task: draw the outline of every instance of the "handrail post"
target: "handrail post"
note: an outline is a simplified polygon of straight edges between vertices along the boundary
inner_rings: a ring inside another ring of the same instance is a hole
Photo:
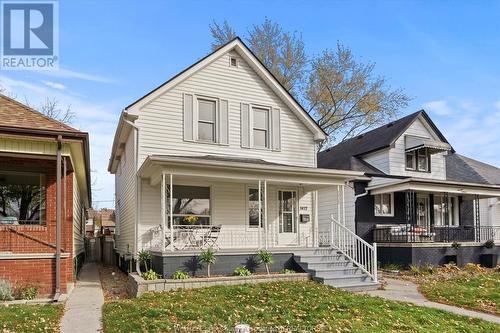
[[[375,241],[373,244],[373,276],[374,282],[378,282],[378,270],[377,253],[377,244]]]

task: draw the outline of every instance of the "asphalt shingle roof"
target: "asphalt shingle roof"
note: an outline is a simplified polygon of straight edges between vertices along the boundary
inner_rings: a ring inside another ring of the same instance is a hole
[[[29,129],[49,130],[67,132],[80,132],[80,131],[60,122],[48,117],[41,113],[15,100],[4,95],[0,94],[0,127],[9,127]]]
[[[496,185],[500,185],[500,168],[469,158],[459,154],[451,154],[446,157],[446,170],[447,180],[462,182],[485,184]]]

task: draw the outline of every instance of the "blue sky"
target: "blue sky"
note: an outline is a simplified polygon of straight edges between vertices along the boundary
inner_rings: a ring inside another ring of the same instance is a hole
[[[211,21],[227,19],[242,36],[251,25],[262,22],[265,16],[281,24],[285,30],[301,32],[309,55],[317,54],[326,48],[333,48],[338,40],[350,47],[359,60],[375,62],[377,73],[386,77],[392,87],[401,87],[414,99],[402,115],[425,108],[457,151],[466,155],[500,167],[500,17],[500,2],[416,1],[368,1],[364,2],[326,1],[94,1],[62,0],[59,5],[60,43],[60,70],[56,72],[0,71],[0,83],[22,100],[26,98],[35,105],[46,97],[56,97],[63,105],[70,104],[77,115],[74,126],[90,133],[94,182],[94,199],[97,207],[113,206],[114,188],[113,178],[106,171],[112,140],[119,113],[128,104],[149,91],[209,52],[211,40],[208,26]]]

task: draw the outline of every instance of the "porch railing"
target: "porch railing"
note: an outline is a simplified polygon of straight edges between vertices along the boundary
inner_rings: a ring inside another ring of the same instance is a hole
[[[353,232],[338,222],[332,215],[331,218],[330,243],[333,248],[338,250],[352,261],[371,277],[373,281],[377,282],[378,279],[377,274],[377,246],[374,242],[372,246]]]
[[[434,226],[426,228],[412,225],[403,224],[401,225],[382,225],[376,226],[373,230],[373,238],[374,242],[383,243],[418,243],[441,242],[445,243],[458,242],[483,242],[490,240],[500,242],[500,226],[482,226],[478,227],[472,226]]]

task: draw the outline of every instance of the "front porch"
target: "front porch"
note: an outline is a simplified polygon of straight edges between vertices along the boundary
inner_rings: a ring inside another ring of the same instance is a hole
[[[221,254],[254,253],[260,249],[281,252],[291,253],[289,249],[318,247],[326,236],[318,231],[318,190],[329,186],[344,186],[345,182],[359,176],[359,173],[312,168],[294,167],[254,160],[250,163],[244,159],[237,160],[166,156],[150,156],[140,170],[141,179],[140,220],[138,228],[138,250],[147,249],[161,256],[188,255],[194,254],[208,248],[213,248]]]

